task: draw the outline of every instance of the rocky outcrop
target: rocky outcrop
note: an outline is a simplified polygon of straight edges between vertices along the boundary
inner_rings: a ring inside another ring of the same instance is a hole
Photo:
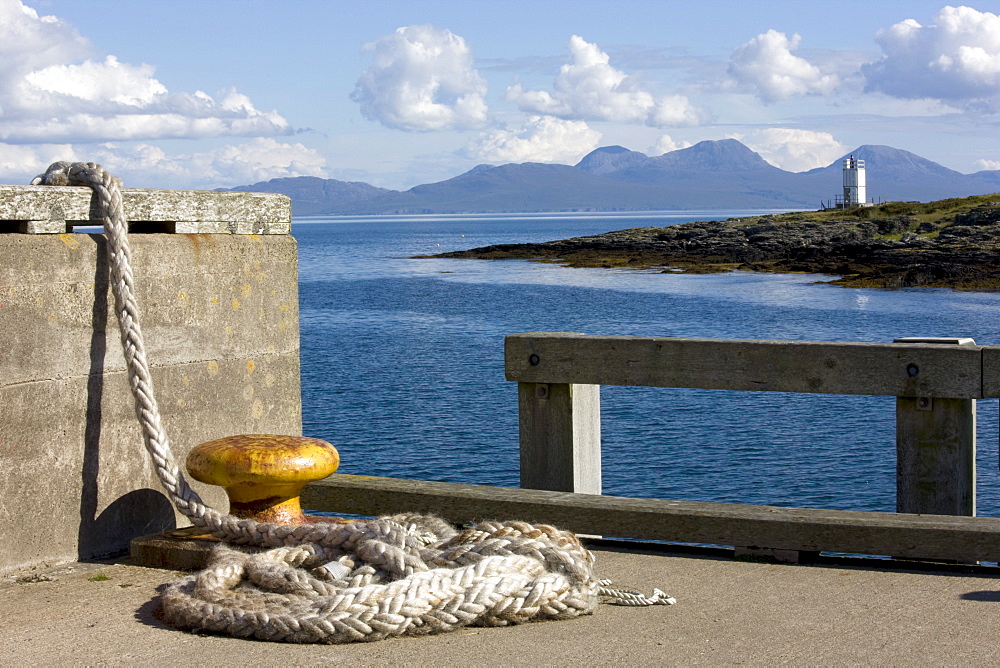
[[[530,259],[560,262],[570,266],[625,267],[699,273],[735,270],[830,274],[841,276],[833,282],[850,287],[944,287],[964,289],[999,289],[1000,281],[1000,196],[984,196],[926,204],[893,202],[870,210],[809,212],[690,223],[661,228],[635,228],[591,236],[532,244],[498,245],[444,254],[436,257],[496,259]]]

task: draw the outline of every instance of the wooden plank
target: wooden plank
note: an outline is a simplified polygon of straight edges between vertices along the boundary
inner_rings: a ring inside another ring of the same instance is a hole
[[[650,337],[595,336],[563,333],[525,333],[506,336],[505,347],[507,380],[521,382],[648,386],[755,391],[902,396],[928,396],[970,399],[982,397],[982,346],[960,345],[733,340]]]
[[[982,361],[983,387],[982,396],[993,398],[1000,397],[1000,346],[982,346]]]
[[[898,397],[896,412],[897,454],[897,512],[914,513],[975,516],[976,512],[975,484],[976,480],[976,400]]]
[[[602,489],[601,471],[600,388],[595,385],[544,384],[521,383],[519,387],[520,481],[521,488],[600,494]]]
[[[379,515],[406,512],[433,513],[455,523],[492,519],[514,519],[551,524],[580,533],[629,538],[790,550],[856,553],[926,559],[995,560],[1000,553],[1000,518],[982,518],[826,510],[604,496],[335,474],[327,479],[307,486],[302,495],[303,506],[311,510],[369,515]]]

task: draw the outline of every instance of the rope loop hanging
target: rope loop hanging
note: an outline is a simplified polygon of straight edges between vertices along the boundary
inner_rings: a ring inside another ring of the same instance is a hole
[[[120,181],[96,163],[58,162],[31,182],[35,185],[87,186],[93,191],[94,205],[107,236],[112,290],[136,413],[142,428],[144,444],[161,483],[176,508],[191,521],[229,544],[271,549],[248,552],[223,544],[214,549],[207,569],[168,585],[162,596],[165,621],[175,626],[274,641],[340,643],[447,631],[469,625],[505,625],[539,619],[564,619],[592,613],[603,597],[621,605],[654,605],[674,602],[657,589],[650,599],[630,590],[615,590],[594,578],[593,557],[571,532],[523,522],[483,522],[459,532],[437,517],[407,514],[348,523],[323,523],[289,526],[238,518],[208,507],[188,484],[173,455],[160,415],[141,330]]]

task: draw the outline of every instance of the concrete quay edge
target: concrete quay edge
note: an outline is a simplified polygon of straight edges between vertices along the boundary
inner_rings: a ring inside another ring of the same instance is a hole
[[[337,660],[357,665],[440,665],[460,662],[475,665],[581,665],[636,664],[667,665],[772,664],[995,665],[1000,646],[997,606],[1000,601],[1000,579],[990,575],[779,564],[596,548],[599,575],[648,593],[655,586],[678,598],[677,605],[634,608],[603,605],[591,616],[565,621],[532,623],[506,628],[466,628],[440,635],[335,646],[271,643],[176,631],[158,620],[158,587],[183,575],[180,571],[137,566],[126,560],[68,565],[58,569],[8,579],[0,587],[0,617],[5,620],[6,659],[9,665],[75,664],[128,665],[168,665],[180,660],[206,665],[315,665]]]

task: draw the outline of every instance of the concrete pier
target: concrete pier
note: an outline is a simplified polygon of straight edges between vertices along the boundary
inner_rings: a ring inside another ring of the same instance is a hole
[[[108,281],[107,250],[103,235],[70,232],[77,226],[91,224],[88,188],[0,186],[0,511],[0,575],[30,567],[104,556],[125,551],[131,538],[183,524],[162,492],[145,452],[129,386]],[[178,461],[196,444],[227,435],[252,432],[301,434],[296,242],[289,234],[290,206],[287,198],[277,195],[124,190],[127,217],[136,222],[130,242],[147,351],[163,417]],[[227,507],[222,489],[197,486],[211,505]],[[184,230],[192,233],[145,233]]]
[[[600,549],[596,551],[598,574],[647,593],[657,586],[678,599],[677,605],[631,608],[603,605],[590,617],[501,628],[464,628],[447,634],[337,646],[280,644],[185,632],[169,628],[158,620],[157,588],[182,575],[178,572],[113,563],[74,564],[55,571],[23,574],[20,583],[10,577],[0,587],[0,616],[4,621],[5,662],[12,665],[166,665],[181,662],[202,665],[328,665],[332,662],[361,666],[494,665],[882,665],[905,666],[952,665],[995,665],[1000,646],[995,612],[1000,600],[1000,580],[995,576],[950,570],[934,572],[778,564]]]
[[[995,559],[1000,552],[1000,519],[868,513],[613,498],[570,491],[600,491],[594,471],[564,476],[572,490],[519,490],[338,475],[309,487],[302,498],[311,509],[368,514],[403,511],[432,512],[457,523],[484,517],[548,522],[583,533],[732,545],[725,559],[716,552],[644,551],[638,547],[595,547],[598,575],[649,594],[655,586],[678,598],[677,605],[642,608],[602,606],[591,617],[502,628],[467,628],[441,635],[339,646],[278,644],[178,631],[159,622],[160,586],[182,576],[180,558],[159,562],[100,561],[124,549],[131,538],[172,528],[182,522],[163,494],[142,448],[108,290],[104,237],[72,231],[91,222],[89,192],[80,189],[0,186],[0,459],[0,604],[6,662],[12,665],[325,664],[335,661],[359,665],[507,665],[932,664],[993,665],[1000,650],[994,607],[1000,602],[1000,568],[880,560],[822,561],[822,551],[851,551],[926,559]],[[287,199],[269,195],[125,191],[126,214],[135,224],[132,242],[137,288],[160,407],[178,460],[198,443],[242,432],[301,434],[296,254]],[[1000,396],[1000,348],[931,345],[891,364],[888,395],[969,399]],[[808,392],[835,381],[835,365],[821,365],[817,376],[795,375],[773,365],[776,379],[812,378]],[[598,385],[609,378],[510,378],[524,384]],[[526,374],[549,373],[549,352],[536,348],[523,357]],[[597,391],[561,403],[580,413],[596,410]],[[924,388],[937,360],[946,358],[940,377],[960,389]],[[562,438],[571,461],[578,443],[595,452],[599,439]],[[198,486],[207,504],[227,508],[222,490]],[[875,348],[841,345],[851,349],[835,359],[859,359]],[[615,368],[674,371],[676,365],[619,364]],[[807,565],[758,560],[764,554],[818,562]],[[596,430],[597,420],[562,420],[574,430]],[[551,402],[554,394],[535,388],[524,397]],[[201,546],[186,553],[184,566],[196,567]],[[761,342],[730,344],[735,351],[761,348]],[[856,365],[864,378],[874,377],[868,362]],[[904,347],[881,351],[899,357]]]

